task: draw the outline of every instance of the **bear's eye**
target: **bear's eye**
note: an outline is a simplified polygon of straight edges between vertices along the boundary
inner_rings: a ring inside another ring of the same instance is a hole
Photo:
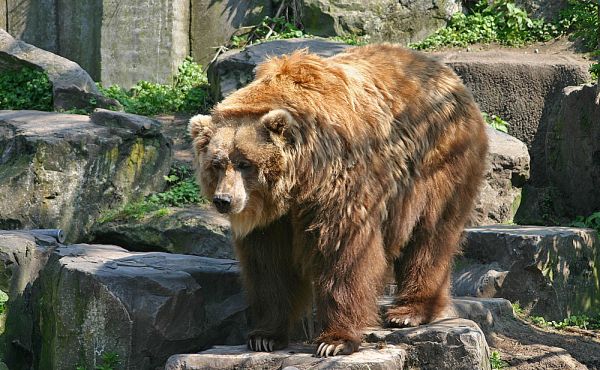
[[[241,170],[246,170],[251,168],[252,166],[252,164],[250,162],[246,161],[239,161],[236,165],[237,168]]]
[[[211,162],[211,166],[215,169],[224,169],[225,167],[223,161],[218,160],[214,160]]]

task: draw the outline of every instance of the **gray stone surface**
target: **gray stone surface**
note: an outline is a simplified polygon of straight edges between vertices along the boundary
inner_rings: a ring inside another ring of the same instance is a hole
[[[464,262],[456,275],[481,273],[482,265],[496,263],[495,269],[507,272],[495,295],[519,303],[526,313],[542,316],[551,320],[561,320],[571,314],[592,314],[600,302],[600,289],[597,281],[600,265],[600,243],[595,230],[559,227],[515,226],[498,225],[470,228],[465,231],[466,240],[463,247],[463,256],[475,262],[475,266]],[[477,285],[472,289],[477,290]]]
[[[323,39],[292,39],[290,40],[279,40],[252,45],[242,50],[237,49],[228,51],[220,56],[208,69],[208,79],[210,84],[211,92],[215,101],[219,101],[236,90],[248,84],[254,79],[256,66],[267,59],[270,56],[277,56],[287,54],[299,49],[308,48],[309,51],[324,57],[332,56],[349,47],[343,43],[330,41]]]
[[[438,369],[489,369],[489,350],[482,331],[472,321],[461,319],[445,319],[428,325],[415,328],[384,330],[379,329],[367,330],[361,350],[351,355],[326,358],[316,358],[311,356],[315,349],[315,345],[294,345],[287,349],[270,353],[249,352],[245,346],[221,346],[196,354],[184,354],[171,356],[165,365],[165,370],[229,369],[306,369],[401,369],[405,368]]]
[[[274,14],[272,1],[260,0],[239,1],[233,0],[218,1],[208,0],[191,0],[191,21],[190,34],[191,54],[196,61],[204,65],[211,61],[219,47],[227,43],[231,37],[240,27],[256,25],[266,16]]]
[[[56,14],[55,0],[6,0],[0,2],[1,9],[6,4],[4,12],[0,10],[0,16],[4,15],[4,19],[0,21],[0,28],[4,28],[9,33],[15,37],[48,51],[56,53],[58,49]],[[4,20],[5,27],[2,25]]]
[[[53,253],[40,279],[39,311],[35,321],[40,334],[35,337],[34,362],[39,369],[74,369],[77,365],[92,369],[100,363],[102,354],[109,352],[117,353],[122,361],[120,369],[153,369],[162,367],[169,356],[180,351],[198,351],[214,344],[237,344],[243,342],[246,329],[245,304],[238,279],[239,271],[235,261],[162,253],[132,253],[116,246],[80,244],[60,247]]]
[[[494,297],[499,294],[503,283],[508,272],[496,262],[485,264],[481,264],[474,261],[470,261],[466,259],[459,258],[455,264],[461,266],[454,271],[452,278],[452,294],[458,296],[466,296],[488,298]]]
[[[590,80],[588,69],[589,62],[578,60],[566,55],[543,54],[528,54],[518,50],[512,51],[488,51],[464,53],[457,52],[435,53],[442,61],[453,68],[471,90],[482,111],[499,116],[510,124],[509,133],[527,145],[531,159],[531,180],[534,184],[545,183],[546,175],[544,166],[545,156],[544,146],[548,124],[560,103],[563,88],[583,83]]]
[[[476,206],[473,224],[482,225],[512,222],[521,202],[521,190],[530,175],[530,160],[529,153],[525,144],[512,136],[500,132],[487,126],[487,133],[489,140],[488,166],[485,177]]]
[[[376,42],[389,41],[403,44],[420,41],[444,26],[453,14],[462,10],[461,2],[454,0],[426,0],[406,1],[384,0],[366,1],[354,0],[303,0],[302,22],[308,33],[320,36],[340,36],[348,34],[361,35],[368,35],[371,40]]]
[[[8,229],[29,228],[61,228],[65,230],[68,241],[80,240],[89,232],[92,225],[102,212],[119,207],[126,202],[149,193],[162,190],[164,183],[163,175],[167,175],[171,162],[171,145],[162,134],[136,135],[132,130],[103,127],[92,123],[87,116],[29,111],[0,111],[0,213],[0,228]]]
[[[6,2],[0,2],[0,29],[8,30],[7,29],[7,11],[8,11]]]
[[[559,14],[560,10],[564,9],[567,6],[568,2],[567,0],[515,0],[516,4],[524,9],[534,18],[543,18],[547,21],[552,21],[556,19]]]
[[[131,1],[104,0],[100,1],[84,0],[80,1],[58,0],[58,30],[60,49],[60,54],[79,63],[97,80],[106,85],[119,84],[127,89],[142,79],[157,82],[170,82],[171,77],[183,60],[189,53],[190,2],[185,0],[164,0],[149,2],[141,0]]]
[[[116,244],[132,251],[161,251],[174,253],[189,254],[214,258],[234,258],[233,246],[230,237],[230,230],[229,221],[215,211],[206,207],[190,207],[188,208],[169,208],[169,214],[163,217],[152,217],[129,221],[116,221],[98,225],[94,229],[94,242]]]
[[[564,88],[558,114],[550,121],[545,144],[547,169],[550,185],[555,187],[560,195],[559,199],[563,212],[573,218],[579,215],[587,216],[600,209],[600,105],[594,103],[597,91],[594,84]]]
[[[24,67],[31,67],[43,70],[47,73],[52,85],[54,97],[53,101],[55,110],[63,109],[82,108],[81,96],[86,94],[90,98],[96,99],[99,106],[103,103],[110,103],[105,106],[114,106],[116,102],[104,98],[99,92],[94,82],[88,74],[76,63],[52,53],[38,48],[16,39],[4,31],[0,29],[0,71],[18,70]]]
[[[159,121],[143,116],[122,112],[117,112],[99,108],[94,110],[90,117],[92,123],[102,126],[113,128],[118,128],[130,130],[137,134],[155,134],[160,132],[161,125]]]
[[[34,314],[35,306],[31,304],[31,297],[37,294],[37,286],[33,286],[38,280],[41,272],[52,252],[58,245],[55,239],[18,231],[0,231],[0,289],[9,294],[9,300],[4,327],[1,352],[3,361],[10,365],[10,369],[29,368],[33,365],[33,355],[32,350],[36,329],[34,323]]]

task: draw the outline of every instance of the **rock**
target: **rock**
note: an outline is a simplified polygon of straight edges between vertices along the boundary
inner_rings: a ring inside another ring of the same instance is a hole
[[[253,45],[241,50],[231,50],[219,56],[215,62],[210,65],[207,73],[210,85],[211,93],[215,101],[219,101],[236,90],[248,84],[254,79],[256,66],[265,60],[270,56],[277,56],[291,53],[296,50],[307,48],[311,52],[324,57],[328,57],[337,54],[345,49],[349,46],[343,43],[330,41],[322,39],[293,39],[289,40],[277,40]]]
[[[114,128],[122,128],[130,130],[137,134],[155,134],[160,132],[160,122],[150,118],[134,114],[119,112],[97,108],[91,115],[91,122],[98,125]]]
[[[452,294],[456,296],[466,296],[486,298],[495,297],[499,292],[508,272],[503,269],[499,264],[495,262],[488,264],[479,264],[475,262],[471,262],[466,266],[453,273],[452,286]],[[465,262],[460,263],[462,266]]]
[[[515,3],[518,6],[526,10],[532,18],[542,18],[549,22],[556,20],[558,16],[560,11],[565,8],[568,4],[568,0],[516,0]]]
[[[218,2],[206,0],[191,1],[191,21],[190,34],[191,54],[196,62],[203,64],[207,64],[211,61],[219,47],[227,43],[235,32],[241,27],[248,26],[252,26],[261,22],[265,16],[274,15],[272,1],[259,0]]]
[[[170,143],[162,134],[138,135],[131,130],[105,127],[94,124],[87,116],[29,111],[0,111],[0,221],[0,228],[9,229],[34,228],[63,228],[69,242],[83,239],[102,212],[119,207],[125,203],[150,193],[162,190],[164,186],[164,178],[170,167],[171,152]]]
[[[108,0],[95,1],[85,0],[81,1],[60,1],[57,10],[57,20],[60,50],[60,55],[76,61],[90,73],[94,79],[106,85],[118,84],[123,87],[129,88],[140,80],[164,83],[168,83],[180,64],[189,53],[190,1],[182,0],[166,0],[152,3],[142,0],[119,2]]]
[[[489,350],[483,334],[476,324],[468,320],[458,319],[446,319],[432,324],[413,328],[386,330],[370,330],[365,333],[365,342],[362,349],[352,355],[326,358],[316,358],[312,356],[316,346],[300,345],[293,345],[288,349],[269,353],[251,352],[244,346],[221,346],[196,354],[184,354],[171,356],[165,366],[165,370],[226,369],[311,369],[392,369],[413,368],[436,369],[489,369]]]
[[[463,256],[473,260],[480,264],[498,263],[498,270],[507,272],[499,287],[494,297],[501,297],[520,304],[528,314],[542,316],[550,320],[561,320],[571,314],[593,314],[595,309],[600,303],[600,289],[597,283],[598,270],[600,265],[600,256],[597,252],[600,244],[595,230],[559,227],[514,226],[497,225],[471,228],[465,230],[465,242],[463,248]],[[478,269],[477,264],[474,268],[467,266],[463,267],[462,272],[470,273]]]
[[[246,306],[239,282],[239,271],[236,261],[161,253],[132,253],[115,246],[79,244],[57,248],[51,256],[39,280],[38,312],[35,323],[39,332],[34,338],[34,367],[42,369],[74,369],[77,365],[92,369],[99,365],[103,353],[116,353],[122,361],[118,369],[153,369],[162,367],[169,356],[180,351],[198,351],[214,344],[238,344],[244,341],[247,326],[245,312]]]
[[[489,140],[488,167],[476,206],[473,224],[482,225],[512,222],[521,202],[521,190],[529,176],[530,164],[529,154],[525,144],[512,136],[500,132],[487,126],[487,133]]]
[[[38,293],[35,284],[38,280],[41,273],[52,252],[58,245],[55,239],[38,234],[34,235],[25,232],[13,231],[0,231],[0,289],[9,294],[9,299],[4,328],[1,352],[3,361],[10,365],[10,369],[23,368],[31,369],[33,362],[33,344],[35,332],[34,317],[35,306],[31,303],[31,297]],[[20,368],[17,363],[24,365]]]
[[[357,0],[304,0],[302,11],[302,22],[307,32],[319,36],[367,35],[373,41],[378,42],[389,41],[404,44],[420,41],[444,26],[452,15],[462,10],[461,2],[453,0],[429,0],[403,1],[379,0],[366,2]]]
[[[58,44],[56,16],[56,8],[54,0],[7,0],[4,2],[0,2],[0,28],[2,28],[15,37],[40,48],[55,53],[58,51]]]
[[[576,216],[587,216],[600,209],[600,144],[600,105],[594,103],[597,91],[595,83],[565,88],[561,97],[558,114],[550,120],[545,144],[547,169],[550,185],[554,187],[559,195],[556,200],[560,202],[562,214],[569,216],[573,219]]]
[[[144,218],[140,220],[110,222],[96,226],[94,230],[94,243],[113,243],[132,251],[159,251],[195,255],[216,258],[234,258],[233,247],[230,238],[230,228],[228,220],[213,210],[199,207],[192,207],[188,208],[170,208],[168,216]]]
[[[563,88],[590,81],[589,62],[576,59],[567,55],[540,54],[527,54],[520,51],[510,51],[483,51],[467,53],[452,52],[444,53],[433,53],[445,63],[453,68],[471,90],[482,111],[499,116],[510,124],[509,134],[524,142],[528,147],[531,158],[531,183],[542,184],[546,182],[545,165],[545,141],[548,124],[560,103]]]
[[[53,86],[53,102],[55,110],[68,110],[74,108],[85,108],[93,105],[109,107],[120,106],[113,99],[109,99],[102,96],[90,76],[76,63],[64,58],[15,39],[5,31],[0,29],[0,71],[7,71],[18,70],[24,67],[30,67],[37,68],[46,72]],[[90,104],[89,99],[95,99],[95,104]],[[88,98],[87,105],[85,105],[85,98]]]

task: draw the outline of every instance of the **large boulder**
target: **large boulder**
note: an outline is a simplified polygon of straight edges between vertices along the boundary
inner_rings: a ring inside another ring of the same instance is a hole
[[[244,346],[219,346],[201,353],[176,355],[168,359],[165,370],[236,369],[326,369],[392,369],[415,368],[442,369],[489,369],[489,350],[483,333],[474,322],[462,319],[448,319],[416,328],[384,330],[378,329],[366,331],[363,347],[360,351],[348,356],[321,358],[312,357],[316,346],[302,345],[294,345],[289,348],[271,353],[251,352]]]
[[[521,201],[521,191],[526,181],[529,177],[530,167],[530,159],[526,145],[518,139],[487,126],[487,133],[489,142],[488,165],[485,177],[476,206],[473,224],[483,225],[512,222]]]
[[[116,208],[131,200],[162,189],[164,185],[163,175],[167,175],[171,162],[171,150],[169,141],[161,134],[156,132],[135,131],[128,127],[103,126],[93,122],[88,116],[28,111],[0,111],[0,223],[0,228],[9,229],[32,228],[63,228],[69,241],[82,240],[103,211]]]
[[[0,28],[4,29],[17,38],[34,45],[42,49],[55,53],[58,51],[58,41],[56,17],[56,0],[8,0],[0,3]]]
[[[230,236],[230,222],[217,212],[206,207],[188,207],[186,208],[169,208],[168,214],[162,217],[154,215],[137,220],[115,221],[108,222],[97,225],[93,231],[95,243],[109,243],[118,245],[130,251],[160,251],[173,253],[188,254],[216,258],[234,258],[233,248]]]
[[[532,18],[543,18],[547,21],[552,21],[556,20],[561,10],[565,8],[568,4],[568,0],[515,0],[515,4],[525,9]]]
[[[246,26],[252,26],[260,23],[264,17],[273,14],[273,2],[264,0],[236,1],[220,1],[196,0],[191,2],[191,21],[190,34],[191,54],[196,61],[203,64],[207,64],[211,61],[219,47],[227,43],[235,32],[240,28]]]
[[[239,273],[236,261],[163,253],[132,253],[115,246],[79,244],[54,248],[34,287],[35,293],[28,301],[34,312],[32,346],[26,347],[35,369],[74,369],[79,366],[92,369],[101,364],[103,354],[118,355],[121,361],[116,369],[155,369],[163,366],[169,356],[180,351],[198,351],[214,344],[238,344],[243,342],[247,328],[245,303],[239,282]],[[19,362],[9,364],[18,368]]]
[[[501,297],[520,304],[527,313],[542,316],[551,320],[561,320],[571,314],[594,314],[596,309],[600,304],[600,290],[598,283],[600,264],[600,242],[595,230],[560,227],[515,226],[497,225],[471,228],[466,230],[463,248],[463,259],[458,261],[454,277],[456,294],[470,294],[480,297]]]
[[[150,2],[142,0],[119,2],[112,0],[83,0],[79,1],[58,1],[56,22],[58,26],[59,54],[77,62],[87,70],[95,80],[107,85],[118,84],[127,89],[142,79],[155,82],[168,83],[180,64],[189,53],[190,1],[184,0],[164,0],[157,2]]]
[[[435,53],[442,61],[453,68],[472,92],[482,111],[499,116],[510,124],[509,133],[527,145],[531,159],[531,183],[541,184],[546,182],[545,159],[545,140],[548,123],[555,114],[562,98],[562,90],[566,87],[590,81],[589,62],[577,59],[573,56],[549,54],[528,54],[519,50],[507,51],[457,52]]]
[[[597,91],[594,84],[565,88],[561,96],[558,113],[549,123],[545,145],[547,170],[550,184],[558,191],[561,210],[564,214],[574,217],[579,215],[586,216],[600,209],[600,105],[595,103]]]
[[[302,22],[307,32],[319,36],[365,35],[375,42],[389,41],[403,44],[420,41],[444,26],[452,15],[462,10],[461,2],[454,0],[421,0],[411,1],[379,0],[366,2],[358,0],[304,0],[302,10]]]
[[[42,70],[47,73],[48,77],[52,84],[53,94],[53,105],[56,110],[66,110],[76,108],[86,108],[90,106],[111,107],[120,107],[119,103],[101,95],[93,80],[84,69],[74,62],[16,39],[0,28],[0,71],[17,71],[25,67],[30,67]]]

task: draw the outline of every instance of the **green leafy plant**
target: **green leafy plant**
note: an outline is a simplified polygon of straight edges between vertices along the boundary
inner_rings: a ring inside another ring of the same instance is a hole
[[[509,124],[501,118],[495,115],[490,115],[484,112],[482,114],[486,123],[496,130],[506,133],[508,133]]]
[[[0,291],[0,314],[4,313],[6,309],[6,303],[8,302],[9,298],[8,294],[5,292],[1,290]]]
[[[584,228],[591,228],[597,230],[600,234],[600,211],[593,213],[587,217],[581,216],[577,216],[575,220],[571,222],[569,226]]]
[[[44,71],[27,67],[12,71],[3,71],[0,75],[0,109],[8,109],[21,110],[26,109],[46,111],[52,111],[53,108],[52,103],[53,99],[52,94],[52,85],[47,75]]]
[[[511,303],[513,310],[514,313],[518,316],[522,316],[524,313],[523,309],[520,305],[519,302],[513,302],[515,303]]]
[[[174,76],[172,84],[162,84],[145,81],[140,81],[128,91],[115,84],[106,88],[99,85],[100,90],[105,96],[116,99],[122,104],[126,112],[144,115],[155,115],[161,113],[188,112],[207,112],[212,103],[208,91],[208,83],[206,75],[201,66],[188,57],[178,68],[178,73]]]
[[[165,191],[147,196],[143,200],[129,203],[117,210],[106,212],[97,222],[104,223],[114,221],[122,221],[136,219],[140,219],[150,214],[156,217],[162,217],[169,214],[167,207],[177,207],[192,204],[202,204],[207,202],[200,194],[200,188],[197,184],[192,171],[189,167],[183,166],[173,166],[170,171],[169,175],[165,176],[167,184]]]
[[[531,316],[529,319],[533,324],[544,327],[551,327],[557,329],[564,329],[568,327],[576,327],[588,330],[595,330],[600,329],[600,314],[595,317],[590,317],[586,315],[571,315],[566,318],[560,321],[553,321],[555,320],[547,321],[544,317],[538,316]]]
[[[600,73],[600,62],[599,62],[592,64],[589,69],[589,71],[592,77],[592,79],[597,81],[599,79]]]
[[[234,35],[230,41],[229,46],[235,48],[239,48],[262,42],[268,40],[285,39],[307,37],[311,37],[311,35],[306,34],[293,23],[289,21],[284,17],[271,17],[267,16],[258,24],[252,27],[245,33],[238,35]]]
[[[598,0],[568,0],[568,6],[561,10],[559,17],[558,23],[560,30],[564,33],[569,33],[573,38],[577,38],[582,40],[585,47],[589,50],[595,50],[598,46],[598,34],[600,26],[598,12]]]
[[[359,36],[360,35],[350,34],[345,34],[347,35],[333,37],[332,40],[343,42],[349,45],[356,46],[365,45],[369,43],[369,39],[370,39],[369,35]]]
[[[492,369],[501,369],[506,367],[510,365],[507,362],[502,360],[498,351],[492,351],[490,355],[490,364]]]
[[[121,362],[120,356],[114,352],[106,352],[102,354],[102,364],[95,367],[95,370],[114,370]],[[86,370],[86,367],[81,365],[76,366],[76,370]]]
[[[470,13],[455,13],[446,26],[421,42],[409,45],[411,47],[417,49],[431,49],[443,46],[459,46],[463,47],[475,43],[490,43],[495,42],[511,46],[517,46],[536,41],[547,41],[557,36],[560,32],[557,26],[539,19],[531,19],[524,10],[516,6],[513,1],[500,0],[489,3],[485,0],[481,0],[471,8]]]

